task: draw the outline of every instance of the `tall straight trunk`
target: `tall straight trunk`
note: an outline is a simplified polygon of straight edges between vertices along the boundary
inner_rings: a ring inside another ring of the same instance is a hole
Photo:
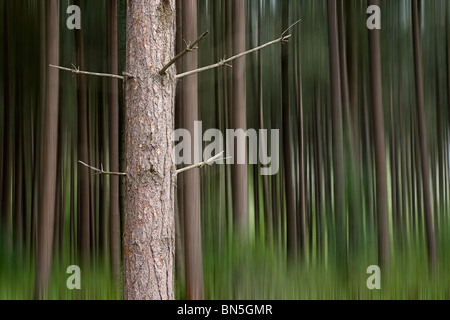
[[[78,192],[79,198],[78,211],[80,218],[80,242],[81,258],[84,264],[89,265],[90,251],[90,176],[89,169],[83,166],[78,166]],[[88,124],[87,91],[86,76],[79,74],[77,90],[78,102],[78,160],[90,164],[88,150]],[[85,70],[83,37],[82,30],[76,30],[75,35],[77,54],[78,66],[81,70]],[[75,4],[80,6],[80,0],[76,0]]]
[[[338,30],[336,0],[328,0],[328,28],[329,50],[332,109],[332,115],[333,159],[334,181],[334,193],[336,228],[336,258],[343,263],[340,265],[345,268],[347,263],[346,250],[346,217],[344,171],[343,148],[343,126],[342,105],[341,92],[339,55]]]
[[[297,133],[298,137],[298,180],[299,180],[297,192],[298,195],[296,203],[297,211],[297,218],[298,234],[300,245],[300,251],[303,258],[306,254],[306,229],[305,206],[305,175],[304,134],[303,130],[304,126],[303,119],[303,91],[302,74],[301,51],[298,44],[294,49],[296,62],[297,63],[295,67],[294,74],[297,79],[296,84],[296,91],[297,95],[296,108]],[[302,6],[298,5],[300,15]]]
[[[413,0],[412,7],[413,38],[414,48],[415,79],[416,89],[416,97],[420,146],[423,192],[425,222],[428,252],[429,262],[432,268],[436,267],[437,259],[436,241],[435,236],[433,220],[433,210],[431,202],[431,195],[429,175],[427,134],[426,125],[424,99],[423,76],[421,46],[421,38],[419,24],[419,13],[417,0]]]
[[[223,12],[225,13],[224,34],[225,55],[230,58],[233,54],[232,44],[233,32],[232,28],[233,22],[233,11],[232,9],[233,5],[232,1],[223,1]],[[226,89],[224,99],[225,97],[225,128],[227,129],[232,127],[233,79],[233,72],[230,68],[226,68],[223,73],[224,75],[224,80]],[[232,173],[231,166],[225,164],[225,185],[226,211],[226,219],[227,231],[232,231],[231,227],[233,207],[233,196],[231,188]]]
[[[76,201],[75,196],[75,189],[76,185],[75,176],[75,165],[74,161],[69,162],[70,170],[70,258],[75,260],[77,249],[77,227],[76,222],[75,201]],[[71,144],[69,152],[70,156],[69,159],[75,159],[75,148],[76,142],[74,138],[70,137]]]
[[[348,103],[348,134],[352,159],[352,186],[351,201],[349,205],[349,233],[350,249],[353,255],[359,251],[361,239],[362,209],[361,170],[359,130],[359,115],[358,92],[358,42],[356,8],[357,3],[353,1],[348,1],[346,7],[348,12],[347,39],[346,43],[341,43],[341,54],[345,55],[341,60],[341,65],[345,67],[344,74],[344,80],[343,95],[344,93],[343,103]],[[341,16],[340,29],[344,29],[344,0],[341,1],[340,18]],[[340,40],[344,42],[344,30],[341,30]],[[347,65],[346,48],[348,48],[348,72]],[[346,100],[346,95],[348,95],[348,100]]]
[[[99,206],[99,223],[98,227],[99,249],[98,253],[99,261],[103,265],[108,265],[108,240],[109,236],[108,219],[109,213],[108,206],[110,191],[107,187],[108,177],[104,176],[99,179]],[[108,159],[107,154],[109,148],[105,147],[108,145],[108,135],[106,125],[101,119],[105,119],[109,116],[108,111],[110,105],[108,101],[108,84],[102,84],[103,90],[99,92],[100,99],[98,108],[99,108],[98,135],[98,151],[100,163],[107,163]]]
[[[338,20],[339,53],[340,75],[342,95],[343,120],[346,125],[350,125],[350,113],[349,106],[350,102],[349,91],[348,72],[347,67],[347,60],[346,45],[345,32],[344,9],[344,0],[337,0]],[[352,138],[351,133],[351,129],[348,132],[350,139]]]
[[[400,223],[400,228],[399,232],[402,239],[405,234],[406,226],[406,208],[408,192],[410,183],[409,182],[409,175],[407,174],[406,151],[406,143],[404,121],[403,107],[403,103],[401,85],[401,79],[399,79],[399,88],[398,92],[399,96],[398,110],[399,110],[398,118],[399,124],[400,144],[401,160],[400,166],[401,176],[401,200]]]
[[[384,130],[384,120],[382,98],[381,58],[380,47],[380,34],[378,29],[369,30],[370,71],[371,77],[372,103],[374,136],[375,144],[376,187],[377,205],[378,231],[378,258],[381,267],[389,267],[390,263],[390,244],[388,206],[387,182],[386,156]],[[368,5],[379,5],[379,0],[369,0]]]
[[[363,118],[364,138],[363,142],[364,147],[365,173],[365,184],[366,214],[366,230],[373,231],[375,227],[374,210],[374,203],[373,180],[373,169],[371,153],[371,144],[372,146],[371,133],[370,135],[371,130],[369,118],[370,110],[367,94],[367,83],[365,74],[364,70],[362,78],[364,79],[363,86]]]
[[[348,51],[349,60],[348,80],[349,86],[349,99],[353,134],[352,132],[354,146],[353,146],[355,157],[355,164],[360,164],[360,152],[359,127],[359,114],[358,91],[358,81],[359,77],[358,70],[358,40],[357,27],[356,2],[351,1],[347,2],[348,6],[349,18],[348,17],[349,24],[347,28],[347,33],[349,52]]]
[[[423,236],[424,232],[423,228],[424,222],[423,224],[424,209],[425,211],[424,204],[423,189],[422,178],[423,180],[421,162],[420,142],[418,130],[418,124],[417,117],[414,118],[415,123],[414,128],[414,138],[413,142],[414,146],[414,160],[415,170],[416,192],[416,200],[417,210],[413,212],[415,219],[415,228],[417,231],[419,240],[424,240]]]
[[[238,232],[244,235],[248,232],[248,172],[247,163],[243,164],[237,164],[237,154],[244,154],[247,160],[247,142],[244,147],[240,148],[235,144],[234,154],[235,156],[235,163],[232,167],[232,184],[233,206],[233,214],[234,224]],[[232,127],[236,130],[241,129],[247,131],[246,102],[246,57],[241,57],[233,62],[232,75],[233,80],[232,107]],[[246,13],[244,0],[233,0],[233,6],[232,10],[233,14],[232,49],[234,55],[244,52],[246,48],[245,21],[245,17]]]
[[[202,300],[204,296],[203,289],[203,269],[202,256],[201,223],[200,188],[200,179],[199,170],[190,170],[184,173],[183,180],[185,227],[185,246],[187,298],[193,300]],[[186,78],[180,84],[182,88],[183,110],[182,127],[190,132],[191,137],[195,137],[194,122],[199,120],[198,111],[198,76],[195,74]],[[193,42],[198,37],[197,32],[197,0],[185,0],[182,7],[184,40]],[[192,52],[184,58],[184,65],[185,71],[196,69],[198,65],[198,56],[197,52]],[[191,147],[192,163],[195,157],[193,143]]]
[[[446,2],[446,59],[445,57],[446,65],[446,69],[447,91],[447,110],[450,110],[450,10],[450,6],[449,2]],[[449,153],[450,153],[449,147],[450,141],[450,134],[449,130],[450,122],[450,111],[448,111],[448,121],[447,126],[445,130],[446,144],[445,152],[446,158],[445,173],[444,178],[445,184],[445,196],[446,205],[448,202],[448,198],[450,190],[450,183],[448,177],[450,170],[450,157]]]
[[[115,176],[110,176],[110,223],[109,227],[110,231],[109,239],[110,243],[110,258],[112,277],[115,285],[119,285],[120,281],[120,216],[119,193],[119,177]],[[109,80],[109,136],[110,168],[112,172],[119,172],[119,106],[118,80],[111,78]],[[111,74],[118,74],[118,50],[117,27],[117,0],[108,0],[109,18],[109,63],[109,67]]]
[[[58,116],[58,106],[59,74],[58,70],[51,68],[47,68],[48,73],[46,81],[46,105],[44,109],[44,129],[42,145],[42,163],[41,168],[42,172],[40,206],[38,245],[38,249],[36,265],[35,298],[46,298],[50,278],[54,219],[56,184]],[[55,0],[48,0],[47,5],[47,40],[46,44],[47,50],[47,60],[49,64],[59,65],[59,1]]]
[[[175,84],[173,77],[175,72],[173,67],[168,70],[168,75],[161,77],[157,75],[162,65],[174,56],[175,32],[175,0],[128,0],[127,5],[127,41],[126,70],[134,77],[126,79],[125,92],[127,110],[126,115],[126,149],[125,153],[127,173],[125,195],[123,250],[124,266],[123,270],[125,299],[174,299],[174,257],[175,243],[174,202],[174,166],[172,160],[172,136],[174,121]]]
[[[264,218],[266,230],[266,239],[272,235],[272,218],[270,201],[269,178],[267,175],[262,176],[263,190]],[[262,68],[262,58],[261,51],[258,51],[258,69],[257,73],[258,89],[258,100],[257,98],[258,106],[258,111],[259,127],[262,131],[265,128],[264,123],[264,110],[263,91]],[[261,43],[261,9],[258,5],[258,22],[257,41],[258,45],[262,44]],[[268,145],[264,135],[261,135],[260,139],[262,139],[261,144],[262,148]],[[267,154],[265,149],[261,151]]]
[[[253,198],[254,204],[254,214],[255,236],[259,239],[260,231],[260,220],[261,222],[260,213],[260,198],[259,185],[260,181],[259,176],[259,165],[255,163],[252,167],[253,192],[254,196]],[[251,83],[253,103],[256,106],[252,110],[253,114],[259,114],[259,97],[260,93],[258,89],[258,71],[256,72],[251,72]],[[258,29],[255,30],[253,20],[255,20],[260,24],[260,16],[258,15],[254,18],[250,18],[250,22],[249,39],[251,39],[251,46],[253,47],[258,45],[253,43],[253,39],[258,36]],[[259,116],[252,118],[251,126],[256,130],[260,130],[259,123]],[[256,55],[249,55],[249,63],[253,66],[258,65],[257,58],[259,57]],[[215,57],[214,61],[217,61],[218,57]]]
[[[4,129],[3,140],[4,138],[3,147],[3,167],[2,196],[0,224],[1,228],[0,232],[5,235],[4,241],[8,249],[10,245],[10,236],[11,232],[10,228],[11,220],[11,198],[12,188],[11,190],[12,182],[12,158],[11,160],[12,152],[11,132],[12,128],[11,124],[12,120],[12,114],[10,79],[10,70],[9,72],[10,65],[9,60],[10,50],[9,41],[10,41],[8,21],[7,2],[4,3],[5,9],[4,29],[5,34],[4,41],[5,41],[4,50],[4,70],[5,74],[4,85]]]
[[[22,250],[23,226],[23,212],[25,199],[25,195],[23,193],[23,161],[24,163],[23,154],[23,144],[24,144],[21,126],[22,112],[16,109],[16,115],[15,130],[16,132],[15,137],[16,141],[15,145],[16,149],[15,153],[14,170],[14,214],[15,216],[13,225],[14,227],[14,246],[20,250]]]
[[[282,101],[283,141],[285,173],[286,201],[287,243],[287,250],[289,258],[295,260],[297,257],[297,227],[295,201],[295,189],[293,163],[293,158],[291,144],[291,132],[290,97],[289,66],[289,46],[282,46],[281,59],[281,70],[282,74],[281,78],[282,96]],[[282,30],[286,30],[289,26],[289,10],[290,4],[286,1],[282,1]]]
[[[399,235],[399,217],[398,202],[399,200],[397,196],[398,180],[397,161],[396,148],[397,150],[396,141],[395,123],[394,120],[394,104],[393,97],[392,84],[391,82],[389,93],[390,97],[389,101],[390,115],[390,129],[391,133],[390,138],[390,158],[391,180],[391,189],[392,209],[393,227],[397,236]]]
[[[315,129],[315,140],[314,149],[315,157],[315,187],[316,209],[316,220],[317,230],[316,234],[317,244],[318,257],[319,261],[322,261],[324,254],[324,238],[325,240],[324,231],[325,222],[322,206],[323,201],[322,190],[322,168],[323,164],[322,155],[322,144],[321,121],[321,110],[320,89],[316,83],[314,92],[315,96],[315,121],[314,125]]]

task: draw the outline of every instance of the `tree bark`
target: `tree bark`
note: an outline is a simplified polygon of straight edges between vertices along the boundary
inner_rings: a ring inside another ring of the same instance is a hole
[[[48,75],[46,81],[46,102],[44,121],[44,129],[42,147],[42,164],[41,168],[42,172],[40,206],[38,245],[38,251],[36,265],[35,298],[46,298],[50,276],[52,251],[53,231],[56,185],[58,116],[58,100],[59,74],[58,70],[51,68],[47,68]],[[46,44],[47,50],[47,60],[49,64],[59,65],[59,1],[55,0],[48,0],[47,5],[47,40]]]
[[[175,0],[128,0],[127,5],[127,42],[126,71],[134,76],[127,79],[125,86],[126,112],[126,149],[125,153],[127,173],[125,192],[124,233],[123,237],[124,279],[124,298],[133,300],[148,299],[174,299],[174,252],[175,248],[174,199],[174,166],[172,160],[172,136],[174,121],[175,86],[174,75],[174,67],[170,68],[164,78],[158,75],[159,69],[174,56],[175,34]]]

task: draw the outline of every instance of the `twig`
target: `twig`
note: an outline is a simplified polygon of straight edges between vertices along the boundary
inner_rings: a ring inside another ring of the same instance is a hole
[[[185,49],[171,60],[159,71],[160,76],[164,75],[168,68],[185,55],[189,52],[191,52],[199,48],[195,46],[202,40],[206,37],[209,32],[210,31],[205,31],[198,39],[191,44],[187,45]]]
[[[183,73],[176,75],[175,78],[178,79],[198,73],[213,69],[224,66],[230,66],[228,63],[244,56],[255,52],[272,45],[279,43],[283,43],[287,42],[291,38],[292,34],[286,35],[285,34],[288,30],[301,21],[301,19],[293,24],[287,29],[282,33],[281,37],[277,39],[252,49],[239,54],[227,59],[222,60],[217,63],[204,67]]]
[[[125,176],[128,174],[124,173],[111,172],[105,171],[103,170],[103,166],[101,166],[101,169],[96,168],[87,164],[80,160],[78,162],[83,165],[91,169],[97,173],[95,174],[102,175],[112,175],[121,176]]]
[[[104,77],[113,78],[117,79],[124,80],[124,76],[110,74],[98,73],[84,71],[78,70],[80,69],[75,67],[72,69],[63,67],[50,64],[49,66],[53,68],[56,68],[62,70],[71,72],[76,74],[80,74],[94,76]]]
[[[196,164],[180,169],[176,171],[176,174],[182,173],[196,168],[201,168],[207,165],[210,166],[215,162],[218,161],[226,160],[232,158],[230,157],[219,159],[224,153],[222,150],[222,152],[211,158],[203,162]]]

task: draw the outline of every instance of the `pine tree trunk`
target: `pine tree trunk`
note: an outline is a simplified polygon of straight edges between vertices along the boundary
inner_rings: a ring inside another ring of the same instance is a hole
[[[38,249],[36,267],[35,298],[46,298],[50,277],[52,250],[56,185],[57,152],[58,128],[58,108],[59,74],[58,70],[47,68],[48,73],[46,81],[46,103],[44,119],[44,129],[42,147],[42,178],[40,186],[41,193],[39,210]],[[56,65],[59,65],[59,1],[55,0],[49,0],[47,3],[47,63]]]
[[[332,113],[333,160],[334,180],[334,196],[336,224],[336,258],[342,262],[341,266],[346,268],[346,227],[345,194],[344,171],[343,148],[343,120],[341,92],[339,54],[337,9],[335,0],[328,0],[328,26],[329,48],[330,69]]]
[[[289,46],[282,46],[281,60],[282,74],[281,80],[282,84],[282,101],[283,141],[285,172],[286,202],[287,210],[286,214],[287,226],[287,250],[289,258],[295,260],[297,257],[297,227],[295,201],[295,189],[293,167],[293,159],[291,146],[290,109],[289,56]],[[289,2],[283,0],[282,5],[282,30],[286,30],[289,26]]]
[[[237,154],[245,153],[245,159],[247,159],[247,142],[244,149],[238,149],[235,143],[234,157],[235,163],[232,167],[232,183],[233,205],[233,214],[234,224],[239,232],[243,234],[247,234],[248,224],[248,173],[247,164],[237,164]],[[233,78],[232,87],[233,85],[232,118],[232,128],[247,131],[246,114],[246,58],[242,57],[234,61],[232,70]],[[233,55],[244,52],[246,47],[245,43],[246,39],[245,32],[245,2],[242,0],[233,0],[233,21],[232,44]]]
[[[183,181],[185,225],[185,247],[186,253],[185,257],[186,261],[187,298],[191,300],[199,300],[203,299],[203,271],[202,254],[201,231],[200,180],[200,175],[199,170],[191,170],[183,173]],[[194,122],[198,120],[198,76],[195,74],[188,77],[181,82],[182,90],[183,110],[182,127],[190,132],[191,137],[195,137]],[[197,0],[184,0],[182,13],[183,17],[183,29],[184,39],[189,42],[193,42],[197,37]],[[184,65],[185,71],[196,69],[198,64],[197,61],[198,56],[197,52],[192,52],[184,58]],[[193,143],[191,153],[193,162],[195,157]]]
[[[417,0],[413,0],[412,7],[413,38],[414,48],[415,79],[416,83],[416,97],[418,120],[418,124],[420,144],[420,148],[422,175],[423,196],[424,204],[425,223],[428,251],[429,262],[432,267],[436,267],[437,259],[436,244],[433,220],[433,210],[431,202],[431,193],[429,176],[428,155],[428,148],[424,101],[423,72],[422,67],[421,40],[419,24],[419,13]]]
[[[125,152],[127,177],[125,189],[123,251],[124,298],[133,300],[150,299],[174,299],[174,261],[175,239],[174,206],[174,166],[172,160],[172,136],[174,121],[175,86],[173,66],[166,76],[158,76],[158,70],[174,56],[175,34],[175,0],[128,0],[127,5],[127,42],[126,71],[134,76],[127,79],[125,86],[126,112],[126,127]]]
[[[373,118],[373,123],[375,143],[376,188],[378,227],[378,255],[380,267],[389,267],[390,263],[390,245],[388,207],[387,180],[386,157],[384,130],[384,122],[382,98],[381,58],[380,49],[380,38],[379,29],[369,30],[370,69],[371,79]],[[369,5],[379,5],[378,0],[369,0]]]
[[[89,192],[90,184],[90,174],[89,169],[83,166],[79,166],[77,171],[79,179],[78,184],[78,191],[79,199],[78,212],[80,221],[80,225],[79,229],[80,235],[79,239],[80,243],[81,256],[83,264],[89,265],[90,251],[90,205],[89,200],[90,196]],[[87,93],[86,76],[80,75],[78,78],[78,90],[77,94],[78,98],[78,138],[77,142],[78,148],[78,160],[82,161],[90,164],[88,152],[88,122]],[[81,70],[85,70],[83,37],[82,30],[76,30],[75,35],[77,54],[78,66]],[[80,5],[80,0],[76,0],[75,4]]]

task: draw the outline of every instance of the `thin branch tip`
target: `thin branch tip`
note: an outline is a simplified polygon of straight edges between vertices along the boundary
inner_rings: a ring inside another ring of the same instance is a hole
[[[185,55],[190,52],[192,52],[200,48],[196,45],[208,35],[209,31],[207,30],[198,38],[192,43],[188,43],[183,38],[186,48],[172,59],[165,65],[163,67],[159,72],[159,75],[163,76],[170,67]]]

